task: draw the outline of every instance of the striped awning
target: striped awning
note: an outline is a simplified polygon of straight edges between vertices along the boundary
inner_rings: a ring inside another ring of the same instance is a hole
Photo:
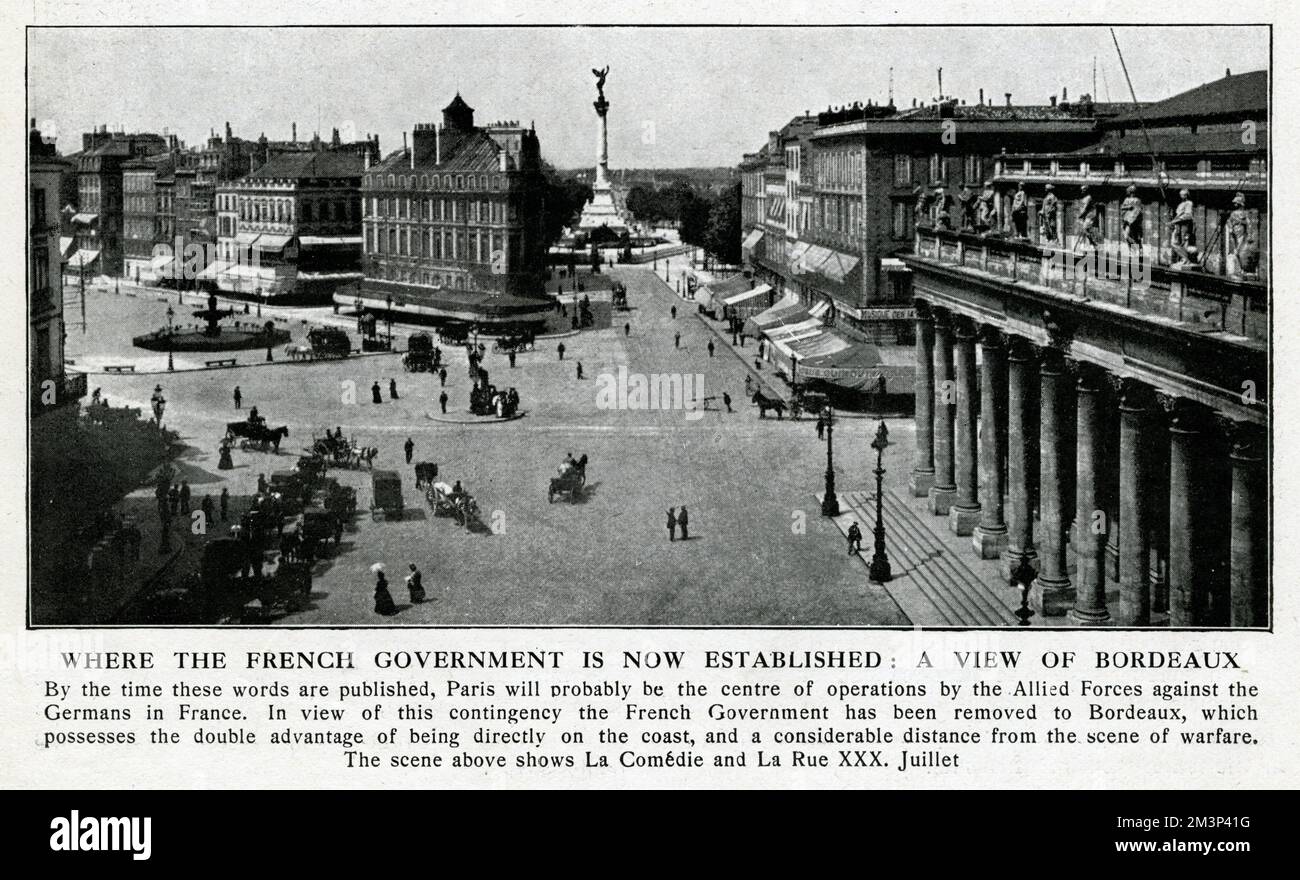
[[[72,222],[81,225],[90,225],[96,222],[98,218],[98,214],[94,213],[76,213],[72,218]]]
[[[723,304],[727,306],[733,306],[760,296],[764,296],[771,291],[771,286],[762,284],[750,289],[728,296],[723,299]]]
[[[69,268],[77,269],[90,267],[93,263],[97,261],[100,252],[97,250],[77,250],[68,260],[66,264]]]

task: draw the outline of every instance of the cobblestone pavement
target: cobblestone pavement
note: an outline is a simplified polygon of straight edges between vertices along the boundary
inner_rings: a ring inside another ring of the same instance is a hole
[[[907,625],[908,620],[885,589],[867,583],[864,562],[845,553],[842,533],[816,506],[825,468],[825,445],[817,441],[812,422],[761,420],[742,394],[746,365],[719,345],[711,358],[705,346],[714,336],[647,267],[613,269],[627,284],[631,312],[615,313],[612,328],[541,342],[510,369],[505,356],[489,352],[485,365],[498,387],[517,386],[526,418],[506,423],[462,425],[433,421],[439,387],[436,376],[404,373],[397,355],[379,355],[336,362],[154,375],[93,377],[113,403],[146,406],[154,383],[162,383],[168,404],[165,421],[195,448],[193,464],[217,475],[237,497],[252,492],[259,473],[291,467],[299,451],[327,427],[340,426],[362,444],[380,447],[377,467],[401,471],[407,516],[400,520],[372,521],[368,473],[331,471],[359,490],[360,514],[337,555],[318,563],[310,608],[282,618],[284,624],[669,625]],[[703,397],[716,397],[706,411],[609,409],[598,406],[598,392],[623,367],[631,374],[703,375]],[[415,488],[401,448],[408,435],[415,442],[415,460],[435,461],[447,483],[459,479],[479,503],[486,528],[474,533],[432,513]],[[89,305],[87,343],[109,352],[157,323],[157,308],[131,308],[129,299],[101,293]],[[216,471],[216,445],[226,422],[242,417],[255,404],[271,425],[291,428],[278,456],[236,450],[234,471]],[[866,453],[874,422],[848,419],[836,433],[836,477],[842,486],[867,486],[873,461]],[[569,452],[589,457],[587,490],[577,503],[547,503],[548,480]],[[401,612],[391,619],[373,615],[371,563],[384,561]],[[449,351],[449,413],[467,409],[469,384],[463,351]],[[891,480],[904,485],[911,440],[910,422],[889,423],[897,444]],[[410,607],[402,582],[408,561],[421,566],[430,601]],[[690,541],[668,542],[666,508],[683,505],[690,510]],[[246,410],[235,412],[230,393],[239,384]],[[370,385],[378,380],[385,402],[372,404]],[[389,401],[388,378],[398,382],[399,400]],[[722,408],[721,392],[732,395],[733,414]]]

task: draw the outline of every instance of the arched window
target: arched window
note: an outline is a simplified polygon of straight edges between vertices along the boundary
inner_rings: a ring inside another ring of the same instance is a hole
[[[393,174],[388,174],[388,185],[390,189],[396,186],[396,176]]]
[[[464,175],[458,175],[456,181],[456,189],[464,189]]]

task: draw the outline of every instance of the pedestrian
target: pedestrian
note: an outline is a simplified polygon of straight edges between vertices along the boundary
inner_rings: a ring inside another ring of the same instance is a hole
[[[407,464],[412,463],[414,448],[415,445],[412,438],[408,436],[404,444],[405,458]]]
[[[578,380],[583,380],[583,368],[581,362],[577,362],[576,367],[576,376]]]
[[[388,616],[395,614],[397,610],[389,589],[383,570],[379,568],[376,572],[376,580],[374,594],[374,612],[381,615]]]
[[[680,347],[680,339],[681,335],[680,332],[676,332],[674,338],[674,345],[675,349]]]
[[[179,507],[179,485],[174,483],[168,492],[168,501],[169,511],[172,516],[177,514]]]
[[[688,540],[688,525],[689,521],[687,509],[684,506],[680,508],[677,517],[677,521],[680,528],[682,540]]]
[[[229,500],[229,493],[228,488],[223,486],[219,500],[221,521],[224,523],[228,520]]]
[[[240,409],[242,404],[242,395],[240,387],[238,385],[234,387],[233,396],[234,403],[236,411]]]
[[[819,415],[816,424],[816,433],[819,440],[824,440],[824,437],[826,424],[824,416]]]
[[[516,366],[516,351],[511,350],[508,354],[509,367],[512,369]]]
[[[670,507],[667,512],[667,526],[670,536],[670,543],[676,540],[676,530],[677,520],[674,508]]]
[[[563,342],[560,342],[557,347],[558,356],[559,360],[563,361],[566,348]]]
[[[201,503],[201,510],[203,514],[203,523],[205,530],[208,525],[212,523],[214,519],[214,503],[209,495],[205,494]]]
[[[625,323],[624,328],[625,333],[625,337],[630,337],[630,323]]]
[[[726,391],[722,395],[724,404],[728,413],[733,412],[731,404],[732,400],[730,396]]]
[[[675,305],[673,305],[670,310],[671,315],[672,319],[676,320],[677,314],[677,310]]]
[[[395,378],[390,378],[389,389],[390,400],[395,400],[399,399],[397,388],[397,384]]]
[[[439,396],[439,401],[442,414],[446,414],[447,410],[448,395],[444,389]]]
[[[268,487],[268,483],[265,477],[265,475],[260,473],[257,482],[257,491],[259,495],[263,495],[267,493]]]
[[[856,551],[861,552],[861,542],[862,536],[861,531],[856,521],[851,523],[847,532],[848,548],[848,553],[852,554]]]
[[[440,385],[445,387],[446,380],[447,376],[447,371],[445,367],[442,367],[439,372]]]
[[[192,493],[188,481],[182,481],[179,494],[180,512],[186,516],[190,513]]]
[[[426,594],[422,584],[422,575],[415,563],[409,563],[410,572],[406,579],[407,586],[409,593],[411,604],[420,604],[425,600]]]
[[[381,404],[382,402],[381,389],[378,381],[375,381],[372,386],[372,402],[375,404]]]
[[[710,358],[714,357],[715,347],[714,343],[711,339],[707,345],[708,354]]]

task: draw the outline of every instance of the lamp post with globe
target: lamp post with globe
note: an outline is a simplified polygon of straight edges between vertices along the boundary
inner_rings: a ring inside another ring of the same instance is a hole
[[[175,314],[173,308],[169,305],[166,312],[168,324],[168,329],[167,333],[168,337],[168,371],[174,371],[173,346],[173,321]]]
[[[882,464],[883,451],[890,445],[887,426],[881,420],[871,446],[877,453],[877,463],[874,473],[876,477],[876,522],[873,530],[874,540],[873,556],[869,568],[869,580],[876,583],[885,583],[892,579],[891,567],[886,553],[882,503],[883,497],[883,477],[885,473]]]
[[[824,516],[833,517],[841,514],[835,488],[835,481],[833,465],[833,440],[834,418],[833,410],[827,405],[824,415],[826,430],[827,464],[825,475],[825,485],[821,511]]]

